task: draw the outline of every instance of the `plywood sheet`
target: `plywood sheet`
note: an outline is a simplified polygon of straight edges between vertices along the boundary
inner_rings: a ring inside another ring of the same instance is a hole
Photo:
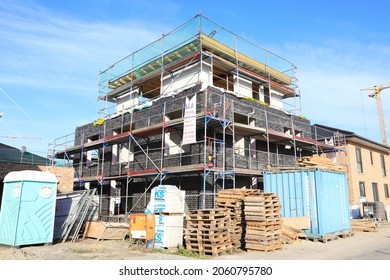
[[[304,216],[300,217],[287,217],[282,219],[283,221],[283,225],[297,229],[309,229],[310,227],[310,218],[307,216]]]
[[[84,237],[95,238],[99,240],[120,240],[124,239],[129,232],[129,225],[121,223],[112,223],[97,221],[88,221],[85,226]]]

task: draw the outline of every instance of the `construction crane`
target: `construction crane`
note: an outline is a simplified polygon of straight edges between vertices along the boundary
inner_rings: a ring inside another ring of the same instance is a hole
[[[40,140],[42,139],[37,137],[32,137],[16,136],[4,135],[0,135],[0,138],[9,138],[14,139],[18,138],[25,139]],[[0,110],[0,118],[4,116],[4,112],[1,112]]]
[[[382,139],[382,144],[387,145],[386,129],[385,124],[383,109],[382,105],[381,94],[380,94],[382,90],[390,88],[390,83],[380,85],[367,88],[361,89],[361,91],[373,91],[371,92],[373,93],[369,94],[369,97],[375,98],[377,107],[378,118],[379,120],[380,131]]]
[[[0,138],[5,138],[18,139],[16,138],[25,139],[30,139],[37,140],[41,140],[41,138],[36,137],[32,137],[16,136],[4,135],[0,135]]]

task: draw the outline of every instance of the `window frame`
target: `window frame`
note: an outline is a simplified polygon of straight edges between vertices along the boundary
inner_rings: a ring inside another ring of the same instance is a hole
[[[364,169],[363,171],[363,162],[361,148],[357,147],[355,147],[356,160],[357,168],[358,173],[363,173]]]
[[[381,200],[379,199],[378,184],[376,182],[372,182],[373,199],[374,202],[378,202]]]
[[[387,176],[386,167],[385,160],[385,156],[382,154],[380,154],[381,167],[382,171],[382,175],[385,177]]]
[[[366,197],[366,195],[365,182],[363,181],[359,181],[359,191],[360,197]]]

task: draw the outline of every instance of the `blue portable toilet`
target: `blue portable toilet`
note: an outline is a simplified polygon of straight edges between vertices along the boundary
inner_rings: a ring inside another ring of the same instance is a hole
[[[53,239],[55,211],[57,187],[57,180],[54,174],[48,172],[27,170],[25,171],[16,171],[8,173],[4,179],[4,186],[2,200],[2,205],[0,215],[0,244],[15,246],[49,243],[52,243]]]

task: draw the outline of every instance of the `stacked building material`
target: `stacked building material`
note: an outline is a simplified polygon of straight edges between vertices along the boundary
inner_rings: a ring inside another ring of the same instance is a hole
[[[196,210],[188,211],[186,217],[186,231],[185,229],[186,246],[187,250],[202,255],[207,255],[218,256],[227,253],[232,253],[233,250],[230,232],[230,219],[229,214],[223,209],[206,209],[202,210]]]
[[[282,248],[282,222],[280,212],[280,205],[279,198],[272,193],[263,193],[259,195],[246,197],[244,201],[244,210],[246,223],[245,248],[249,251],[254,250],[267,252],[281,250]]]
[[[335,165],[329,158],[321,157],[315,155],[309,157],[307,156],[302,158],[298,160],[298,166],[306,168],[320,168],[333,171],[343,171],[343,167],[339,165]]]
[[[352,219],[351,222],[352,232],[377,232],[378,230],[379,223],[376,220],[372,219]]]
[[[232,243],[235,248],[242,249],[244,248],[244,239],[245,235],[244,228],[245,230],[244,207],[244,200],[246,196],[256,195],[260,195],[260,190],[244,189],[227,189],[219,191],[217,196],[215,200],[215,206],[221,209],[225,209],[230,215],[230,232],[232,239]]]

